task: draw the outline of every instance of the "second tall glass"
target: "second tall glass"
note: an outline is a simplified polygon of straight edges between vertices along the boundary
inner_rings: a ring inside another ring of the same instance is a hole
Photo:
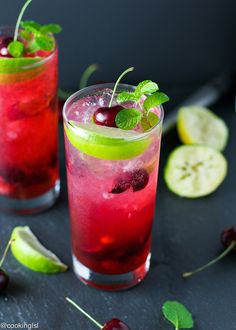
[[[58,141],[57,84],[58,76],[57,59],[58,57],[57,48],[48,54],[44,54],[39,58],[34,58],[24,57],[19,59],[11,58],[1,58],[0,65],[0,113],[1,117],[0,136],[0,209],[21,213],[30,213],[40,211],[52,205],[59,193],[58,152]],[[12,36],[12,29],[5,28],[0,31],[0,37],[4,38]]]

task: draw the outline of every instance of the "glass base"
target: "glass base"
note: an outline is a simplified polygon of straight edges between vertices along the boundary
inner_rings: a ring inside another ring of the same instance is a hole
[[[74,271],[77,276],[84,284],[89,285],[96,288],[110,291],[114,291],[126,289],[130,288],[136,285],[142,281],[149,271],[151,254],[149,254],[144,264],[132,271],[127,273],[115,275],[98,273],[93,271],[82,264],[78,260],[74,255],[72,256],[73,260],[73,265]]]
[[[41,196],[30,199],[20,199],[3,196],[0,196],[0,209],[7,212],[19,214],[32,214],[36,213],[41,212],[51,207],[55,202],[60,192],[60,180],[57,180],[54,187],[50,190],[42,195]]]

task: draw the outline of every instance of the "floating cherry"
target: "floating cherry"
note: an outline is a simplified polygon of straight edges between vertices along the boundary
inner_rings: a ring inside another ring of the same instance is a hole
[[[99,329],[104,330],[131,330],[124,322],[120,320],[115,318],[111,320],[108,321],[103,325],[98,322],[92,317],[84,310],[77,304],[72,300],[70,298],[66,297],[65,299],[77,309],[84,315],[94,323]]]
[[[143,168],[141,168],[131,172],[127,172],[117,179],[117,180],[113,188],[110,192],[110,193],[117,194],[123,193],[123,192],[132,187],[133,191],[135,192],[143,189],[147,186],[149,179],[149,175],[147,171]]]
[[[132,176],[131,183],[134,192],[144,189],[148,183],[149,179],[149,175],[147,171],[144,169],[143,168],[133,171]]]
[[[0,261],[0,293],[2,293],[7,287],[9,283],[9,276],[2,267],[3,263],[4,262],[8,251],[10,246],[13,241],[12,238],[8,243],[5,249],[2,257]]]
[[[117,113],[121,111],[123,108],[122,106],[118,105],[111,107],[103,107],[99,108],[94,112],[93,117],[94,123],[98,125],[112,127],[117,127],[115,120]]]

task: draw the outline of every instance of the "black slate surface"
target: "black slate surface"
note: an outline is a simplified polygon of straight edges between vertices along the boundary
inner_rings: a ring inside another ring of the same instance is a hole
[[[163,168],[169,152],[180,143],[174,130],[163,138],[155,220],[153,230],[152,266],[148,277],[138,286],[130,290],[112,293],[100,291],[87,287],[77,280],[71,268],[67,273],[49,276],[32,272],[22,266],[9,253],[5,266],[11,277],[11,282],[7,294],[0,296],[0,329],[4,329],[4,323],[10,324],[23,323],[38,323],[38,329],[63,330],[92,330],[97,328],[65,301],[64,297],[68,296],[76,301],[102,323],[115,316],[124,320],[134,330],[145,330],[172,329],[161,316],[161,307],[163,302],[168,299],[178,300],[185,304],[192,312],[194,317],[196,330],[231,330],[236,329],[236,287],[235,283],[236,269],[236,255],[232,255],[210,269],[187,280],[183,280],[180,276],[181,272],[190,270],[204,263],[221,251],[219,236],[222,230],[235,223],[236,215],[236,156],[235,152],[236,132],[236,114],[234,110],[233,97],[220,102],[212,108],[225,119],[230,129],[230,136],[228,145],[225,151],[229,164],[228,176],[220,188],[211,196],[195,200],[190,200],[179,198],[168,191],[163,181]],[[71,265],[68,212],[65,179],[62,131],[60,126],[60,150],[62,181],[61,195],[56,205],[48,211],[38,215],[24,217],[0,213],[0,251],[2,252],[13,227],[19,225],[29,225],[45,246],[53,251],[66,263]]]

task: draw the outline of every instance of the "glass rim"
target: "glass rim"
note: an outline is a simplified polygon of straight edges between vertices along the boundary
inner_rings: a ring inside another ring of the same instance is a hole
[[[63,107],[63,109],[62,114],[64,123],[69,124],[69,121],[67,117],[66,111],[71,103],[74,103],[73,100],[76,100],[78,96],[82,94],[86,91],[90,92],[97,89],[100,90],[111,87],[114,87],[115,83],[101,83],[103,84],[98,84],[89,86],[79,90],[71,95],[66,101]],[[152,127],[148,130],[144,132],[135,132],[138,133],[128,139],[126,136],[125,140],[134,141],[132,140],[137,140],[143,138],[144,138],[154,132],[157,128],[161,126],[163,121],[164,115],[164,110],[162,105],[157,106],[160,110],[160,114],[158,122]],[[118,88],[123,87],[127,89],[131,87],[133,90],[136,86],[128,84],[124,84],[122,83],[118,85]],[[122,137],[117,134],[117,136],[112,136],[112,139],[121,139]],[[78,131],[82,131],[86,132],[87,130],[83,128],[79,128]],[[76,126],[72,128],[76,131]],[[72,127],[71,125],[68,126]]]
[[[58,49],[57,42],[56,43],[56,38],[54,38],[55,40],[55,47],[53,51],[48,55],[45,57],[39,57],[40,59],[34,63],[25,65],[17,66],[17,68],[26,69],[31,69],[39,66],[42,65],[51,59],[55,54]],[[14,31],[15,28],[12,26],[0,26],[0,34],[1,36],[1,32],[5,30]],[[5,59],[7,60],[8,58],[6,57]],[[26,58],[25,56],[24,58]],[[10,59],[12,59],[11,57]]]

